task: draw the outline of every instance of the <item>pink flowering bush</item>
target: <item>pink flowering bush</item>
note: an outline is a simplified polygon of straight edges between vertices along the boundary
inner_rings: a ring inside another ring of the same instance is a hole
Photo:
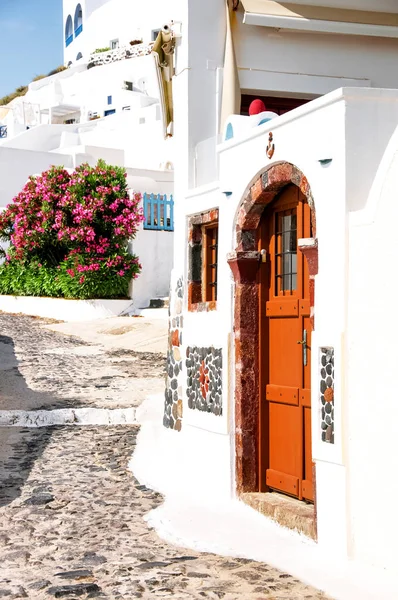
[[[130,195],[127,188],[126,174],[122,168],[110,166],[100,160],[95,168],[86,164],[79,167],[71,174],[61,167],[54,167],[37,177],[31,177],[23,189],[0,216],[0,238],[10,242],[5,261],[0,267],[0,294],[34,295],[73,298],[113,298],[126,297],[130,280],[137,277],[141,269],[138,258],[128,253],[128,241],[134,237],[143,217],[140,207],[141,194]]]

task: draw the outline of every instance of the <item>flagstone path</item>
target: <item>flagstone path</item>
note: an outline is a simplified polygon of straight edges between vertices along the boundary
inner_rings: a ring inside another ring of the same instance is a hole
[[[0,598],[28,598],[37,599],[66,598],[153,599],[157,598],[247,600],[305,600],[326,599],[325,595],[305,585],[294,578],[267,565],[248,560],[195,552],[169,545],[148,528],[143,516],[162,502],[162,497],[139,483],[126,467],[134,450],[138,429],[136,425],[99,426],[64,425],[38,428],[0,427]],[[40,319],[0,314],[0,410],[75,407],[88,406],[92,407],[133,406],[139,402],[143,384],[142,379],[147,378],[154,390],[162,387],[163,359],[160,355],[111,353],[69,337],[45,330]]]

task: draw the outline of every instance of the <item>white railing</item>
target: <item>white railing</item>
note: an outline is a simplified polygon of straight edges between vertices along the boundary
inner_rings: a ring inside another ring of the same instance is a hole
[[[149,55],[152,51],[154,43],[152,42],[148,44],[144,43],[120,47],[115,49],[97,53],[90,54],[90,56],[87,67],[90,68],[107,64],[127,59]]]

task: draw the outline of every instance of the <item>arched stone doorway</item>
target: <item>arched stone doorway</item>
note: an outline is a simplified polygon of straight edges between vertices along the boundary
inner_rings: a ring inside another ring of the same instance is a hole
[[[265,208],[271,204],[284,188],[292,184],[297,187],[305,198],[311,211],[312,237],[300,240],[299,248],[307,260],[309,277],[309,298],[311,327],[314,328],[314,278],[318,269],[318,256],[314,202],[308,181],[300,170],[290,163],[280,163],[269,168],[259,175],[242,200],[236,220],[236,250],[228,255],[228,262],[233,273],[235,286],[234,331],[235,337],[235,419],[236,485],[238,494],[260,491],[259,474],[260,453],[259,448],[259,424],[260,390],[259,359],[260,316],[259,307],[260,288],[258,275],[261,262],[261,254],[258,248],[258,228]]]

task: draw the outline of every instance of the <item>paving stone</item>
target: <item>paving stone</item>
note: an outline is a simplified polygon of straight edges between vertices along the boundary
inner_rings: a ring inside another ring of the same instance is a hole
[[[324,594],[269,566],[246,559],[228,558],[174,547],[160,539],[154,530],[148,528],[143,516],[163,502],[162,496],[138,482],[127,467],[135,448],[138,427],[130,425],[104,426],[82,426],[66,425],[40,428],[0,427],[0,597],[12,599],[26,597],[36,600],[107,598],[113,600],[156,599],[197,600],[209,599],[238,600],[327,600]],[[72,402],[75,391],[86,384],[77,400],[96,407],[95,382],[89,380],[94,355],[81,351],[79,356],[64,354],[64,363],[57,362],[61,355],[43,351],[63,347],[71,349],[82,346],[82,342],[40,329],[40,320],[0,314],[0,363],[9,375],[3,379],[0,375],[0,395],[12,404],[14,390],[19,394],[23,388],[12,389],[17,378],[9,376],[10,348],[18,366],[27,395],[33,394],[48,405]],[[96,356],[94,373],[106,374],[110,357],[105,352]],[[134,402],[135,385],[134,374],[122,380]],[[150,381],[150,366],[142,360]]]
[[[91,596],[93,592],[101,592],[100,588],[95,584],[85,584],[69,585],[52,587],[48,589],[47,593],[57,598],[63,598],[73,596],[77,597],[82,596],[86,596],[90,593]]]
[[[83,570],[77,570],[65,572],[57,573],[54,575],[63,579],[81,579],[94,576],[91,570],[87,570],[81,569]]]

